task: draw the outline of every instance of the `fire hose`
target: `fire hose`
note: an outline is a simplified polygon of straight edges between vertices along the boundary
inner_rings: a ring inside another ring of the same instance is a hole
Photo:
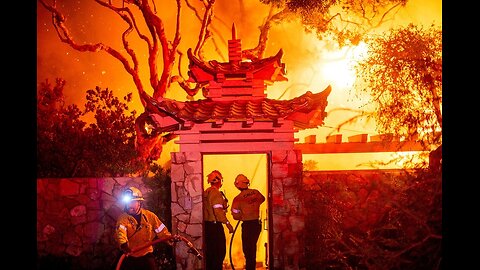
[[[160,242],[168,241],[172,239],[173,239],[174,242],[183,241],[189,248],[188,253],[190,253],[194,254],[197,258],[201,260],[203,256],[194,246],[188,239],[182,236],[178,235],[171,235],[173,236],[162,238],[160,238],[147,243],[145,245],[138,247],[127,253],[122,254],[118,261],[117,265],[115,269],[120,270],[120,268],[125,257],[132,253],[136,252],[143,249]]]
[[[235,270],[232,258],[232,246],[235,233],[239,225],[240,221],[239,219],[236,225],[232,234],[232,236],[230,240],[230,244],[229,253],[230,264],[232,268],[232,270]]]

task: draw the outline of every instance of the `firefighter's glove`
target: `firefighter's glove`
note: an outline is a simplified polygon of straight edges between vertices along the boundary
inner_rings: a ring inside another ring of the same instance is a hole
[[[128,242],[121,244],[120,249],[126,254],[130,253],[131,251],[130,246],[129,248]]]
[[[163,241],[160,242],[164,242],[170,246],[173,246],[176,241],[176,235],[170,235],[170,234],[167,236],[162,237]]]
[[[177,235],[173,235],[172,237],[172,241],[174,242],[178,242],[182,241],[182,240],[181,236],[180,236],[176,234]]]

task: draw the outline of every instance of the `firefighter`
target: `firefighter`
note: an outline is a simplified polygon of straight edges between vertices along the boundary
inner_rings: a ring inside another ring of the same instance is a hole
[[[207,182],[211,185],[203,193],[203,212],[205,236],[205,251],[206,269],[211,270],[222,270],[223,266],[223,261],[226,254],[226,238],[223,226],[225,224],[230,234],[234,232],[233,228],[226,216],[226,212],[228,207],[228,200],[219,189],[223,183],[223,179],[222,175],[217,169],[208,174],[207,177]]]
[[[124,204],[124,212],[117,218],[116,227],[115,239],[121,250],[127,255],[124,261],[121,269],[146,269],[151,270],[158,269],[153,254],[153,246],[147,244],[157,238],[164,239],[171,245],[173,245],[172,236],[165,224],[152,212],[143,208],[144,199],[140,190],[135,187],[129,187],[122,192],[122,200]],[[146,246],[145,248],[138,250],[141,246]]]
[[[260,205],[265,201],[265,197],[258,190],[249,188],[250,182],[248,178],[243,174],[239,174],[235,179],[234,185],[241,192],[233,199],[231,212],[234,219],[242,221],[242,248],[246,262],[245,267],[246,270],[254,270],[256,267],[256,257],[257,243],[261,230],[262,226],[259,214],[260,210]]]

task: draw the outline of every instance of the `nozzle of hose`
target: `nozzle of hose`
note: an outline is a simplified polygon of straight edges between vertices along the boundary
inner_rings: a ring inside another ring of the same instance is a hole
[[[202,260],[203,258],[203,257],[200,252],[196,249],[190,241],[186,242],[186,243],[189,248],[188,253],[192,253],[194,255],[199,259]]]

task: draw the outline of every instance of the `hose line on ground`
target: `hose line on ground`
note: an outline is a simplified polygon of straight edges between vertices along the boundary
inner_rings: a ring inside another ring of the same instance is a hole
[[[172,235],[172,236],[164,238],[160,238],[152,241],[144,245],[134,249],[131,252],[127,253],[123,253],[119,259],[117,265],[115,269],[120,270],[120,268],[122,264],[125,257],[132,253],[136,252],[143,249],[155,244],[173,239],[174,242],[183,241],[189,248],[188,253],[191,253],[201,260],[203,256],[194,246],[188,239],[182,236],[178,235]]]
[[[235,233],[239,225],[240,221],[241,220],[238,220],[233,232],[232,235],[230,242],[230,246],[229,253],[230,264],[232,268],[232,270],[235,270],[232,258],[232,246]]]

